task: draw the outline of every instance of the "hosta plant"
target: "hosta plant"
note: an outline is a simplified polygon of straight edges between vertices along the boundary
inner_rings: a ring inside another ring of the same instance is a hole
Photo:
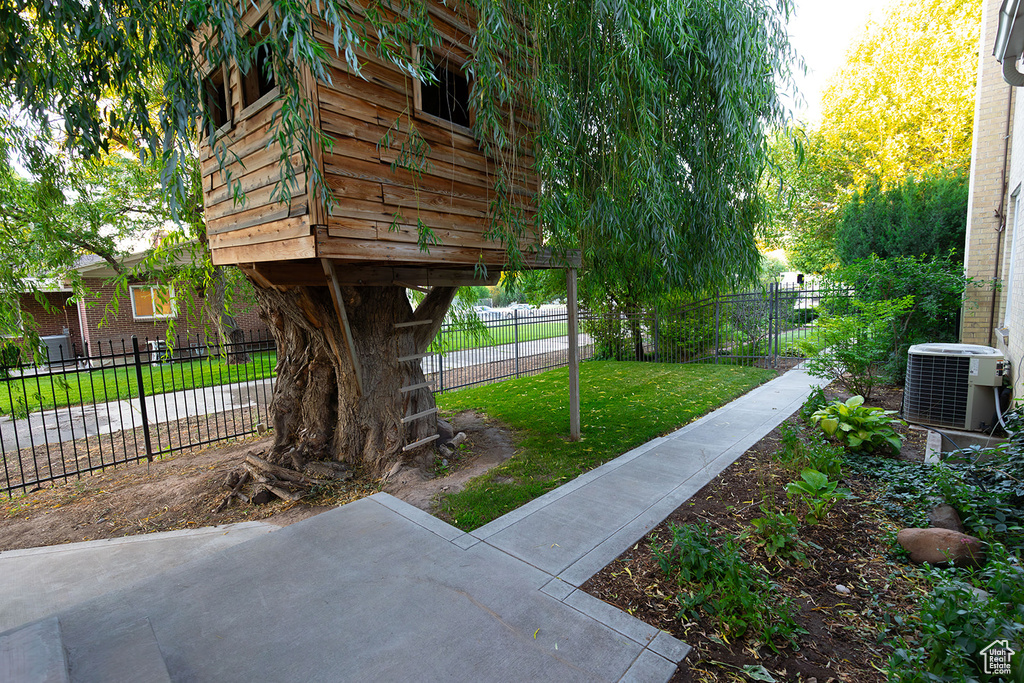
[[[850,398],[846,401],[835,400],[813,413],[812,418],[828,436],[835,438],[854,451],[871,450],[878,448],[888,448],[898,453],[902,445],[902,440],[893,427],[894,424],[903,424],[900,420],[892,417],[897,411],[865,406],[863,397],[858,395]]]

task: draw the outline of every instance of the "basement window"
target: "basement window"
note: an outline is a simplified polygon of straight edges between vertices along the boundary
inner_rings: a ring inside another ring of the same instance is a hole
[[[215,131],[219,131],[230,124],[230,102],[225,69],[221,67],[210,72],[202,81],[204,109],[213,123]]]
[[[429,84],[417,81],[419,97],[419,110],[423,113],[466,128],[470,127],[472,122],[469,112],[469,97],[470,85],[468,77],[461,68],[455,65],[448,59],[433,55],[433,74],[436,82]]]
[[[173,289],[168,286],[139,285],[130,287],[131,300],[134,320],[152,320],[172,318],[176,316],[176,309]]]

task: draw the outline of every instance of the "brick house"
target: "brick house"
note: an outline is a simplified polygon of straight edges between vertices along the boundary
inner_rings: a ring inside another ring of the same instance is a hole
[[[1020,228],[1024,228],[1024,108],[1016,106],[1020,89],[1009,84],[1003,77],[1001,64],[993,55],[999,28],[1001,0],[984,0],[976,96],[965,261],[965,274],[979,280],[1000,282],[1002,287],[979,286],[969,289],[962,318],[961,342],[997,347],[1013,362],[1014,396],[1024,396],[1024,234]]]
[[[51,285],[52,290],[40,293],[54,308],[48,312],[31,293],[23,294],[19,303],[23,312],[31,313],[38,325],[40,336],[67,335],[73,356],[120,353],[123,348],[131,349],[131,336],[137,336],[141,342],[166,339],[169,329],[176,340],[175,346],[181,348],[215,342],[217,335],[204,312],[204,295],[194,290],[177,291],[172,287],[153,280],[139,280],[131,283],[127,292],[118,293],[111,281],[115,274],[109,264],[97,257],[87,257],[76,267],[90,296],[80,300],[75,297],[70,287],[58,288]],[[246,284],[237,288],[232,297],[232,308],[237,327],[249,338],[269,339],[269,328],[259,317],[252,294]],[[124,267],[131,268],[144,258],[145,253],[138,253],[122,261]]]

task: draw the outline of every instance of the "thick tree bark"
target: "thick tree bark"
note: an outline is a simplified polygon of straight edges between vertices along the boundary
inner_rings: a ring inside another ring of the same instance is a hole
[[[414,312],[403,287],[341,287],[362,376],[363,396],[359,392],[345,337],[327,287],[293,287],[282,290],[256,287],[261,313],[266,316],[278,346],[277,376],[272,405],[275,444],[267,459],[297,467],[310,460],[336,460],[365,465],[376,475],[384,474],[398,461],[428,454],[430,444],[405,452],[402,447],[437,433],[436,414],[402,423],[402,419],[436,407],[429,387],[403,392],[401,388],[426,383],[419,360],[398,361],[402,357],[423,353],[434,338],[452,302],[456,288],[433,288]],[[395,328],[396,323],[427,320],[431,323]]]

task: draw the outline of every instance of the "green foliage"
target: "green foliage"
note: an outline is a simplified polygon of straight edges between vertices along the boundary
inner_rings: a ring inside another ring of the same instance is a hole
[[[837,400],[833,401],[813,414],[812,419],[828,436],[838,440],[854,451],[863,450],[869,451],[884,447],[898,453],[903,442],[892,426],[900,421],[892,417],[897,411],[865,406],[863,397],[858,395],[850,398],[844,402]]]
[[[5,377],[9,376],[11,370],[17,367],[21,361],[21,349],[19,345],[12,341],[4,341],[0,346],[0,374]]]
[[[773,371],[751,368],[627,362],[585,362],[580,367],[581,420],[584,439],[578,442],[568,442],[568,369],[562,368],[531,376],[437,395],[437,404],[445,411],[477,410],[509,426],[516,435],[516,456],[469,483],[463,491],[443,497],[441,508],[452,523],[468,532],[645,442],[685,424],[775,376]]]
[[[892,311],[893,316],[888,333],[891,346],[888,357],[883,364],[882,373],[900,385],[904,381],[907,359],[907,351],[911,345],[928,342],[949,342],[958,340],[958,316],[963,303],[964,290],[973,282],[964,275],[962,261],[949,254],[932,257],[918,257],[900,256],[883,259],[876,256],[853,262],[837,270],[832,277],[836,282],[843,283],[855,291],[859,300],[870,302],[897,301],[912,297],[911,306]],[[848,310],[843,299],[835,298],[825,303],[831,313],[842,313]]]
[[[666,358],[682,360],[706,353],[715,345],[715,320],[713,315],[708,315],[706,309],[697,305],[701,297],[676,290],[663,297],[658,316],[658,337],[659,353]]]
[[[653,551],[663,572],[676,581],[683,590],[678,594],[679,618],[690,620],[705,615],[715,623],[725,638],[751,637],[777,651],[780,644],[795,644],[799,629],[792,616],[792,606],[787,598],[772,595],[768,578],[764,570],[743,560],[739,546],[733,539],[716,537],[708,525],[671,525],[673,537],[668,547],[654,546]]]
[[[844,209],[836,240],[837,252],[842,262],[847,263],[876,256],[882,259],[897,257],[949,257],[962,263],[966,231],[969,179],[966,169],[954,169],[942,174],[927,175],[920,180],[910,177],[885,190],[876,179],[854,195]]]
[[[913,304],[913,296],[890,300],[851,300],[848,305],[854,310],[848,314],[828,314],[820,316],[818,320],[820,350],[808,344],[803,345],[811,356],[807,362],[808,373],[830,382],[837,382],[851,392],[869,398],[875,385],[893,379],[885,371],[892,356],[897,321]]]
[[[1019,656],[1024,649],[1024,572],[1017,559],[1010,556],[1000,543],[989,546],[990,559],[983,570],[933,569],[927,575],[934,585],[933,591],[921,601],[918,617],[918,633],[899,638],[887,665],[888,679],[894,683],[933,683],[937,681],[1014,681],[1018,683],[1024,680],[1024,657]],[[1011,659],[1011,673],[1009,677],[986,674],[981,651],[997,640],[1006,640],[1015,654]]]
[[[799,410],[799,414],[802,421],[808,425],[812,425],[813,414],[825,406],[828,402],[822,387],[816,385],[811,387],[808,397]]]
[[[785,179],[778,188],[769,187],[777,241],[785,244],[790,263],[800,272],[823,272],[839,261],[835,241],[843,209],[856,191],[865,188],[872,179],[879,179],[884,190],[911,175],[956,174],[946,169],[967,169],[970,161],[981,0],[928,0],[921,2],[892,4],[882,21],[869,23],[847,52],[847,63],[835,73],[823,98],[821,123],[802,134],[802,145],[796,150],[788,136],[779,135],[771,147]]]
[[[804,519],[807,524],[814,525],[822,521],[838,500],[852,498],[852,493],[847,489],[838,487],[838,481],[829,480],[827,475],[816,470],[806,468],[801,474],[800,480],[789,483],[786,488],[787,498],[792,499],[796,498],[804,503],[806,510]]]
[[[754,528],[752,535],[747,532],[746,536],[752,539],[755,545],[762,548],[768,558],[777,558],[783,562],[790,562],[805,566],[810,566],[810,562],[802,549],[810,545],[798,538],[799,520],[795,514],[786,514],[773,511],[762,506],[761,510],[764,516],[753,519],[751,523]]]
[[[841,478],[844,454],[842,449],[830,443],[819,433],[811,433],[802,439],[800,430],[787,424],[780,426],[782,450],[776,452],[774,457],[788,469],[799,472],[809,468],[822,472],[835,479]]]

